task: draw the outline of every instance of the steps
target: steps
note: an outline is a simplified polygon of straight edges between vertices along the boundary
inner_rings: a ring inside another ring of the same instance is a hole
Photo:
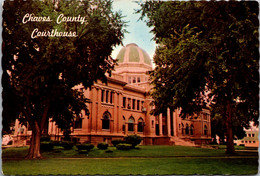
[[[171,137],[170,142],[171,143],[175,144],[173,145],[184,146],[191,146],[195,147],[196,146],[194,142],[192,141],[187,141],[178,137]]]

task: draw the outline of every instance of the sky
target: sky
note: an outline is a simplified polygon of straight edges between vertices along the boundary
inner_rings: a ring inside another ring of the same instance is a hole
[[[135,43],[141,48],[145,50],[149,55],[152,60],[155,51],[156,45],[154,41],[152,39],[154,34],[150,33],[151,30],[152,29],[145,25],[147,24],[142,20],[137,21],[140,17],[140,14],[135,14],[135,9],[139,9],[141,7],[133,0],[114,0],[113,6],[113,10],[115,11],[119,11],[120,10],[122,14],[122,16],[126,16],[122,19],[128,22],[127,25],[126,30],[130,33],[126,33],[124,38],[123,41],[123,45],[125,46],[130,43]],[[123,46],[120,45],[115,48],[112,53],[112,57],[115,58]]]

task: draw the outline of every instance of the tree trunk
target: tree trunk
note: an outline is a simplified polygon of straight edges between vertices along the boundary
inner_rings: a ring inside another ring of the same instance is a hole
[[[34,121],[34,127],[32,129],[32,135],[30,145],[29,152],[27,156],[26,155],[26,159],[41,159],[42,157],[40,151],[40,143],[41,131],[37,122],[38,121]]]
[[[226,141],[227,139],[226,144],[227,148],[226,149],[226,153],[229,154],[234,154],[235,152],[233,138],[232,126],[231,113],[231,107],[230,102],[231,101],[227,100],[226,111]]]
[[[40,152],[40,140],[42,133],[43,128],[44,130],[44,124],[46,124],[47,120],[47,115],[49,107],[50,106],[48,106],[44,108],[44,110],[43,115],[39,126],[38,122],[36,120],[32,121],[31,121],[30,125],[32,128],[32,135],[30,145],[29,152],[27,156],[26,155],[26,159],[41,159],[42,157],[41,153]]]

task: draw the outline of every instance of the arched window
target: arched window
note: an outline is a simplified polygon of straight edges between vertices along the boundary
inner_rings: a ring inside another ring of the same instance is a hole
[[[133,130],[134,132],[134,118],[131,116],[128,121],[128,131],[132,132]]]
[[[185,129],[185,134],[188,135],[189,135],[189,125],[187,123]]]
[[[138,123],[138,132],[143,132],[144,122],[145,121],[141,118],[139,118]]]
[[[207,135],[208,130],[206,125],[204,125],[204,135]]]
[[[184,130],[185,132],[184,125],[182,122],[181,126],[182,124],[182,135],[184,135]]]
[[[102,129],[110,129],[110,122],[111,114],[107,111],[103,114],[102,121]]]
[[[190,135],[194,135],[194,126],[192,124],[190,127]]]
[[[122,130],[124,134],[125,132],[125,117],[123,115],[123,121]]]

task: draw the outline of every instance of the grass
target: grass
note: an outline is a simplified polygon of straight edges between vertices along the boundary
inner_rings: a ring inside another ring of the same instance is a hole
[[[22,159],[27,153],[29,147],[4,149],[2,153],[3,162],[2,166],[4,174],[11,175],[53,175],[58,174],[65,175],[91,175],[95,174],[106,175],[113,175],[117,174],[122,175],[138,174],[145,175],[172,175],[172,174],[176,175],[215,174],[221,175],[225,174],[242,175],[250,175],[257,174],[258,168],[258,153],[254,152],[238,152],[237,156],[233,157],[227,157],[225,154],[225,149],[221,147],[218,149],[209,149],[178,146],[140,146],[139,148],[128,151],[120,151],[113,147],[108,148],[114,152],[106,154],[105,150],[100,150],[95,148],[89,152],[88,156],[85,154],[79,154],[74,147],[72,150],[63,150],[59,153],[51,152],[44,152],[43,156],[47,158],[43,160],[26,160]],[[17,159],[11,159],[15,157]]]
[[[139,174],[143,175],[144,174],[153,175],[157,174],[161,175],[172,174],[176,175],[215,174],[222,175],[226,174],[239,175],[252,175],[257,173],[257,158],[251,159],[239,159],[231,158],[233,159],[199,158],[156,158],[152,159],[144,158],[135,159],[131,158],[113,159],[104,158],[102,159],[56,159],[38,160],[34,161],[32,160],[16,161],[12,160],[3,162],[3,173],[9,175],[40,175],[38,174],[45,175],[65,174],[74,175],[90,175],[94,174],[107,175],[113,175],[117,174],[122,175]]]
[[[135,149],[131,150],[125,151],[118,150],[114,147],[107,148],[113,151],[112,153],[106,153],[105,150],[100,150],[95,147],[94,149],[89,152],[88,156],[85,154],[79,154],[75,146],[72,150],[61,150],[60,154],[53,151],[49,152],[43,152],[42,155],[46,158],[69,158],[74,157],[78,158],[93,157],[100,157],[104,158],[109,157],[162,157],[185,156],[206,156],[204,157],[211,156],[226,156],[225,151],[225,147],[220,146],[220,149],[210,149],[190,147],[180,146],[140,146]],[[15,158],[20,159],[25,157],[28,151],[28,147],[24,147],[20,148],[12,148],[4,149],[2,155],[4,159]],[[238,151],[238,155],[245,155],[244,153]],[[253,155],[249,153],[246,153],[246,155]],[[243,148],[238,148],[241,149]]]

